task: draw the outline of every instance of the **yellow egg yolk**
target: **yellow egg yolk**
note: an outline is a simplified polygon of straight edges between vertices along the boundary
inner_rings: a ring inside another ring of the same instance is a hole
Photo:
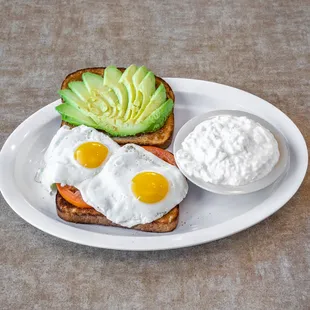
[[[104,161],[106,158],[108,154],[108,148],[104,145],[98,142],[87,142],[78,146],[74,153],[74,157],[77,162],[84,167],[89,168],[96,168],[100,166]]]
[[[135,176],[132,180],[132,190],[136,198],[140,201],[146,203],[155,203],[161,201],[167,194],[169,190],[169,185],[168,181],[165,177],[160,174],[153,172],[141,172]]]

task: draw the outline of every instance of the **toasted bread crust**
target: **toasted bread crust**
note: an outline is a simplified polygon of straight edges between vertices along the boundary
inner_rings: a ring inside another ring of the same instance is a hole
[[[123,137],[111,137],[114,141],[121,145],[129,143],[134,143],[140,145],[150,145],[159,147],[164,149],[168,147],[171,143],[174,129],[174,116],[173,111],[162,128],[154,132],[150,133],[146,133],[133,136]],[[68,88],[68,84],[73,81],[82,81],[82,74],[86,72],[91,72],[96,74],[103,75],[105,67],[97,67],[95,68],[87,68],[75,71],[76,72],[71,73],[66,77],[61,86],[61,89],[65,89]],[[156,87],[158,87],[161,83],[165,86],[167,98],[171,99],[175,102],[175,97],[173,92],[169,84],[159,77],[156,76]],[[62,125],[67,125],[71,127],[75,126],[65,122],[62,122]],[[126,68],[117,68],[123,72]]]
[[[75,223],[86,224],[96,224],[101,225],[108,226],[123,227],[114,223],[107,219],[104,215],[92,208],[88,209],[79,208],[74,206],[68,202],[57,192],[56,197],[56,201],[57,213],[59,217],[66,221]],[[151,223],[144,224],[140,224],[133,227],[131,229],[139,230],[147,232],[155,232],[160,233],[173,231],[176,227],[178,223],[178,217],[179,208],[177,205],[174,209],[177,211],[177,215],[175,219],[168,223],[163,223],[157,220]]]

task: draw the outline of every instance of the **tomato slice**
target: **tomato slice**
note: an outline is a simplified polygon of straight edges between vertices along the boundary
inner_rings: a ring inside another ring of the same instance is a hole
[[[84,202],[84,201],[79,190],[72,186],[67,185],[63,186],[60,185],[62,184],[57,183],[56,185],[59,193],[64,199],[73,205],[80,208],[93,208]]]
[[[57,183],[56,185],[59,193],[64,199],[73,205],[79,208],[93,208],[87,204],[83,199],[78,189],[77,190],[74,186],[64,185],[66,186],[61,186],[61,184]],[[143,146],[144,149],[152,153],[163,160],[172,165],[176,165],[174,157],[170,152],[160,148],[152,146]]]
[[[172,165],[176,166],[176,161],[175,163],[174,155],[168,151],[165,150],[157,147],[151,146],[143,146],[144,149],[152,153],[161,159]]]

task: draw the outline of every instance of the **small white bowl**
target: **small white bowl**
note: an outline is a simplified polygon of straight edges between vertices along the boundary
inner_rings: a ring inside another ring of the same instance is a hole
[[[193,176],[189,176],[182,168],[179,164],[176,158],[176,162],[180,170],[185,176],[189,180],[201,188],[214,193],[227,195],[236,194],[245,194],[257,191],[269,186],[285,174],[289,167],[289,158],[290,160],[289,148],[286,140],[282,133],[269,123],[257,116],[249,113],[237,110],[215,110],[198,116],[193,118],[183,125],[183,127],[178,132],[174,141],[173,150],[174,155],[182,147],[182,143],[188,135],[188,134],[192,132],[198,124],[212,117],[220,115],[245,116],[248,118],[253,120],[260,124],[271,132],[274,136],[278,143],[280,155],[278,162],[270,173],[266,176],[258,180],[245,185],[237,186],[233,186],[214,184],[204,181]]]

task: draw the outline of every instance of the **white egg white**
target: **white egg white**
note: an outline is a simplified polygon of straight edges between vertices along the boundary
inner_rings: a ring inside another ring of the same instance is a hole
[[[185,197],[188,191],[188,185],[186,180],[177,167],[169,164],[159,158],[141,147],[133,144],[127,144],[112,155],[100,173],[94,177],[83,182],[77,186],[81,193],[84,201],[106,216],[110,220],[117,224],[127,227],[132,227],[138,224],[142,224],[149,223],[161,217],[182,201]],[[159,202],[150,204],[139,201],[134,195],[131,188],[132,180],[136,174],[143,172],[156,172],[164,176],[169,181],[169,191],[164,199]]]
[[[82,125],[71,129],[67,126],[62,126],[57,132],[53,138],[44,156],[44,166],[40,177],[40,181],[47,190],[50,190],[52,184],[57,183],[74,186],[85,180],[93,177],[99,173],[103,168],[112,154],[118,150],[121,147],[108,136],[92,128]],[[84,167],[77,162],[74,157],[74,153],[77,147],[86,142],[100,142],[108,148],[109,152],[107,157],[103,163],[97,168],[88,168]]]

